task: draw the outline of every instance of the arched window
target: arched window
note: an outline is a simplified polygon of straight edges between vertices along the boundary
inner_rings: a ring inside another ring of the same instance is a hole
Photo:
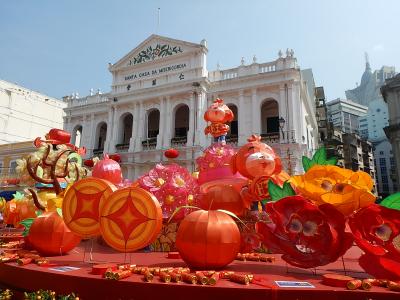
[[[77,147],[80,147],[81,144],[82,132],[83,129],[81,125],[78,125],[73,129],[71,143]]]
[[[279,138],[279,107],[277,101],[273,100],[274,99],[265,100],[261,107],[261,132],[262,136],[271,136],[278,135]]]
[[[159,132],[160,113],[158,109],[154,109],[148,112],[147,129],[147,138],[151,139],[152,138],[156,138],[159,133]]]
[[[102,122],[98,124],[96,132],[95,150],[103,151],[104,149],[104,144],[106,139],[107,133],[107,124],[104,122]]]
[[[236,105],[232,104],[228,104],[229,109],[232,111],[234,115],[234,119],[228,124],[230,128],[230,129],[227,135],[227,138],[231,137],[232,138],[237,138],[238,136],[238,110]]]
[[[127,151],[129,147],[129,143],[132,136],[133,120],[133,115],[130,113],[126,113],[120,117],[119,126],[120,130],[118,138],[118,142],[116,146],[117,150],[120,151]]]
[[[183,105],[178,106],[175,112],[174,137],[172,141],[174,142],[181,143],[186,143],[187,141],[187,133],[189,129],[189,108],[187,105],[183,104]]]

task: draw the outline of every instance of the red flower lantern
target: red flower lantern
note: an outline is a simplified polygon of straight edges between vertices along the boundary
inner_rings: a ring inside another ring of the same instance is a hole
[[[169,159],[174,159],[178,157],[179,155],[179,151],[173,148],[171,148],[169,149],[164,152],[164,156]]]
[[[207,210],[215,210],[220,209],[227,210],[237,215],[242,215],[244,207],[242,199],[239,192],[230,185],[215,185],[208,188],[203,195],[201,195],[199,203],[201,208]]]
[[[92,172],[92,176],[95,177],[107,180],[114,184],[119,184],[122,180],[121,166],[114,160],[109,158],[108,154],[104,154],[104,159],[99,161],[93,168]]]
[[[349,224],[353,234],[356,243],[365,253],[359,259],[360,266],[368,273],[377,278],[385,278],[396,281],[400,280],[400,210],[392,209],[376,204],[363,208],[349,218]]]
[[[353,239],[350,233],[345,232],[345,219],[343,215],[330,204],[325,204],[318,206],[314,205],[305,198],[301,196],[290,196],[275,202],[269,202],[266,206],[266,210],[272,222],[268,223],[260,222],[256,223],[256,231],[263,236],[263,241],[267,248],[276,253],[282,253],[282,259],[288,263],[297,267],[304,268],[313,268],[331,263],[335,261],[347,251],[352,245]]]
[[[232,262],[235,258],[240,248],[241,240],[239,229],[234,220],[228,215],[220,211],[211,211],[199,210],[191,213],[184,218],[181,222],[177,233],[176,242],[176,246],[183,260],[191,267],[200,269],[221,268]]]
[[[52,256],[64,254],[71,250],[79,244],[81,238],[69,230],[65,224],[63,219],[59,216],[57,212],[45,212],[33,220],[33,221],[29,229],[28,240],[30,245],[36,250],[43,255]]]

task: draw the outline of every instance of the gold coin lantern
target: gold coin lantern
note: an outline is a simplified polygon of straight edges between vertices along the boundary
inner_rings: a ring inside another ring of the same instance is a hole
[[[96,236],[100,234],[100,229],[99,218],[102,207],[108,200],[108,199],[117,188],[111,183],[102,179],[91,177],[87,177],[76,182],[69,188],[64,197],[62,208],[63,216],[65,223],[70,230],[80,236],[87,238]]]
[[[155,196],[141,188],[135,187],[129,187],[114,192],[104,203],[100,211],[100,228],[103,239],[113,248],[119,251],[125,252],[134,251],[142,248],[148,245],[154,241],[161,230],[162,224],[162,211],[159,203]]]

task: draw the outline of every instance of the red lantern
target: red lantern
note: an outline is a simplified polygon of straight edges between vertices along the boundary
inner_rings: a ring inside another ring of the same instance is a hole
[[[122,175],[120,165],[114,160],[109,158],[108,154],[104,155],[104,159],[99,161],[93,168],[92,172],[92,176],[95,177],[107,180],[115,184],[121,183],[122,179]]]
[[[67,144],[70,142],[71,135],[69,132],[59,129],[54,128],[50,130],[48,134],[48,139],[58,141],[62,143]]]
[[[177,234],[176,241],[176,245],[183,260],[191,267],[200,269],[221,268],[232,262],[235,258],[240,248],[241,239],[239,229],[234,220],[228,215],[219,211],[211,211],[199,210],[193,212],[188,215],[181,221]]]
[[[199,202],[201,208],[207,210],[215,210],[220,209],[227,210],[237,215],[241,215],[244,208],[242,199],[239,192],[230,185],[224,185],[216,185],[209,187],[201,197]]]
[[[34,219],[34,220],[29,230],[28,240],[30,245],[36,250],[43,255],[51,256],[52,255],[61,255],[66,253],[71,250],[79,244],[81,238],[69,230],[65,224],[63,219],[59,216],[57,212],[46,212]]]
[[[173,148],[171,148],[167,150],[164,153],[165,157],[171,159],[177,158],[179,155],[179,151]]]
[[[109,155],[109,158],[119,163],[121,162],[121,156],[118,154],[111,154],[113,155]]]
[[[93,167],[94,165],[94,163],[92,159],[88,159],[84,160],[84,165],[87,167]]]

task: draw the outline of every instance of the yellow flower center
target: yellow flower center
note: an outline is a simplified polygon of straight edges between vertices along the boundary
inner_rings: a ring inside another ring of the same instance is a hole
[[[218,148],[216,152],[218,156],[222,156],[224,154],[224,150],[222,148]]]
[[[209,167],[212,168],[214,168],[214,163],[212,161],[210,164],[209,162]]]
[[[170,195],[167,195],[165,199],[165,204],[170,205],[175,201],[174,196]]]
[[[189,202],[187,203],[191,205],[193,203],[194,199],[193,195],[189,194],[191,195],[188,195],[187,201]]]
[[[161,187],[165,182],[165,180],[161,178],[157,178],[155,182],[155,186],[157,187]]]
[[[180,177],[179,176],[174,178],[176,179],[174,180],[176,185],[179,187],[181,187],[185,185],[185,181]]]

